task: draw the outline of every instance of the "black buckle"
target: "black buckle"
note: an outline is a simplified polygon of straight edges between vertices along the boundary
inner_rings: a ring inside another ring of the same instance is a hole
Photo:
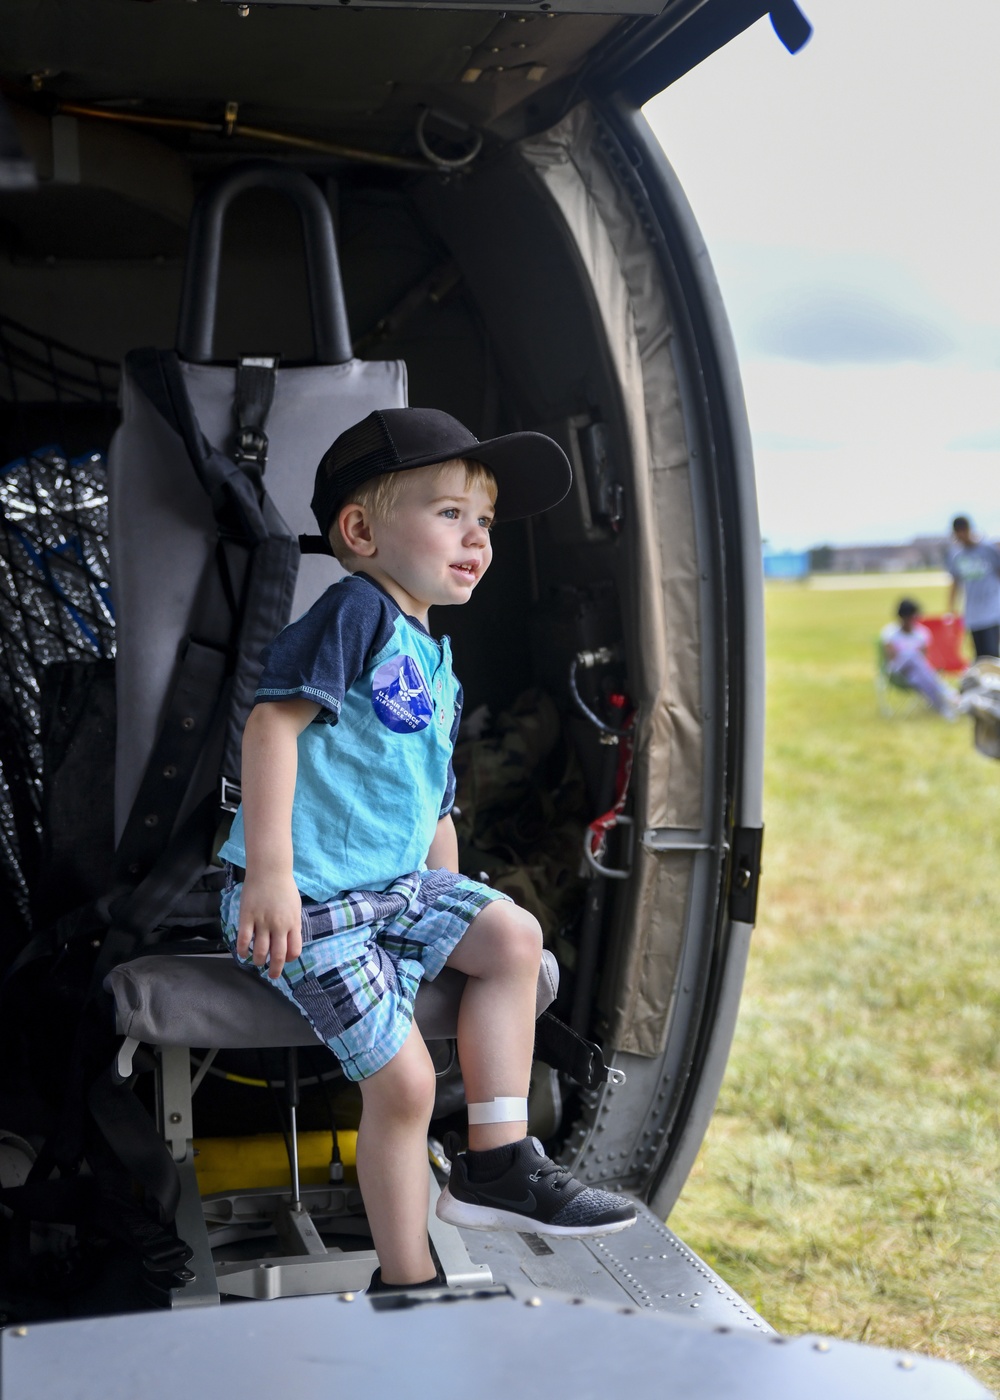
[[[250,463],[263,468],[266,463],[269,443],[266,434],[261,430],[250,427],[243,427],[238,431],[236,439],[237,449],[237,460],[241,463]]]

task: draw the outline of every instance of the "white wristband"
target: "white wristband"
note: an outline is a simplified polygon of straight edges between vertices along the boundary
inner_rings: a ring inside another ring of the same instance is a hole
[[[468,1105],[468,1121],[470,1125],[479,1125],[523,1121],[527,1122],[527,1106],[528,1102],[526,1097],[499,1097],[485,1103],[473,1103]]]

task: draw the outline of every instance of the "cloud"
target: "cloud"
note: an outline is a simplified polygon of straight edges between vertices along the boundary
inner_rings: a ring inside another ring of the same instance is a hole
[[[956,348],[951,334],[932,319],[887,298],[879,298],[859,286],[816,284],[785,289],[779,303],[768,313],[758,318],[750,331],[750,349],[758,354],[822,365],[855,364],[932,363],[944,359]]]
[[[970,367],[1000,368],[1000,325],[970,321],[931,292],[915,268],[879,254],[834,253],[791,246],[768,247],[750,243],[722,244],[712,256],[742,361],[760,359],[828,366],[942,365],[963,362]]]
[[[959,451],[982,451],[995,452],[1000,451],[1000,428],[991,428],[969,434],[961,435],[952,439],[947,445],[950,450]]]

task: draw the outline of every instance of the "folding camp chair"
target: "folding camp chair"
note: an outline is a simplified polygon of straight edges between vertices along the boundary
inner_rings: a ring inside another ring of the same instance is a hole
[[[960,617],[947,615],[931,617],[920,617],[920,623],[932,634],[926,655],[931,665],[941,674],[958,675],[964,673],[968,666],[967,660],[963,657],[961,647],[964,636],[964,624]]]

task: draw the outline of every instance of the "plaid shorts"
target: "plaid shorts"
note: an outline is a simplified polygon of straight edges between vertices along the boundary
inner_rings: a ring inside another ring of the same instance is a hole
[[[475,881],[443,869],[405,874],[382,891],[348,891],[327,902],[302,901],[302,952],[300,957],[286,964],[279,979],[269,978],[265,966],[255,970],[268,985],[289,998],[339,1060],[347,1078],[359,1082],[382,1068],[399,1052],[410,1030],[416,993],[421,980],[435,978],[475,917],[491,903],[509,897]],[[240,959],[236,952],[242,884],[235,881],[231,867],[221,906],[223,937],[237,961],[251,967],[251,959]]]

